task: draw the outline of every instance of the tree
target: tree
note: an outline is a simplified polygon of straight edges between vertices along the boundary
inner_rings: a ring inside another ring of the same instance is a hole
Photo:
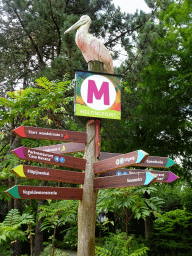
[[[73,68],[84,69],[88,69],[80,51],[75,44],[74,37],[74,32],[67,36],[63,33],[67,28],[78,20],[80,15],[88,14],[91,18],[93,23],[89,32],[104,39],[105,45],[113,51],[113,57],[117,56],[117,52],[115,48],[118,44],[126,48],[131,43],[129,37],[143,27],[147,20],[152,19],[154,14],[148,15],[142,12],[133,14],[121,13],[120,9],[116,9],[110,0],[98,0],[94,1],[78,0],[73,1],[67,0],[63,1],[59,0],[56,1],[50,0],[33,1],[3,0],[0,9],[0,22],[1,26],[0,39],[1,55],[0,53],[1,67],[0,80],[3,85],[1,94],[8,90],[13,90],[18,84],[24,89],[32,84],[34,77],[46,76],[50,80],[58,79],[62,80],[64,76],[68,71],[73,79],[74,73]]]
[[[190,229],[191,231],[191,226],[192,214],[180,209],[176,209],[176,210],[168,212],[162,215],[163,221],[162,223],[156,223],[155,232],[149,237],[148,244],[150,248],[149,255],[167,255],[165,254],[172,255],[188,255],[192,252],[191,241],[192,239]]]
[[[173,1],[168,5],[162,4],[170,1],[157,2],[157,8],[156,19],[154,22],[148,21],[143,29],[139,31],[138,35],[135,39],[136,43],[136,51],[129,47],[129,58],[121,68],[125,73],[122,84],[122,120],[119,126],[117,121],[108,122],[103,128],[103,142],[105,150],[123,153],[136,150],[140,147],[151,155],[168,156],[174,159],[180,158],[182,163],[182,168],[178,167],[173,169],[179,175],[184,177],[190,181],[191,175],[189,171],[185,171],[191,169],[191,155],[190,151],[191,137],[192,132],[191,127],[191,72],[189,68],[191,65],[191,23],[190,19],[191,5],[191,1],[184,1],[180,3]],[[112,134],[116,134],[115,138]]]
[[[10,154],[11,150],[16,148],[16,147],[20,146],[21,140],[17,140],[12,134],[11,137],[11,145],[10,145],[9,137],[12,129],[16,128],[17,126],[26,124],[27,125],[44,126],[48,125],[53,127],[57,126],[62,128],[70,125],[70,121],[66,111],[64,107],[72,101],[71,97],[67,96],[67,87],[70,82],[66,81],[59,82],[57,83],[53,82],[49,82],[46,78],[42,78],[37,80],[37,88],[30,87],[24,90],[13,92],[8,93],[8,98],[0,98],[1,110],[1,114],[2,118],[0,123],[4,138],[1,142],[2,148],[1,157],[1,161],[0,165],[2,169],[1,174],[1,179],[9,178],[9,183],[5,185],[9,186],[7,187],[14,185],[13,178],[14,176],[10,173],[10,169],[18,165],[19,161],[17,158]],[[41,219],[36,225],[36,235],[35,240],[34,255],[39,255],[41,250],[44,249],[40,246],[39,242],[44,241],[41,239],[42,233],[39,231],[40,227]],[[32,141],[29,140],[24,142],[33,145],[34,145]],[[44,202],[40,200],[39,203],[41,206]],[[14,255],[19,255],[17,250]],[[39,146],[38,145],[37,141],[35,146]],[[17,202],[15,199],[15,205]]]
[[[190,1],[183,1],[181,4],[173,2],[166,10],[160,14],[160,17],[164,22],[165,27],[164,32],[164,36],[157,39],[151,45],[153,49],[149,61],[149,65],[144,69],[142,74],[143,80],[140,85],[142,90],[141,95],[143,102],[139,107],[140,123],[141,126],[146,138],[150,138],[152,144],[158,148],[158,152],[162,152],[174,156],[180,156],[183,160],[183,168],[188,169],[192,168],[189,160],[191,156],[190,149],[192,129],[191,128],[191,97],[189,96],[192,92],[191,83],[191,72],[189,68],[191,64],[191,58],[188,57],[191,55],[191,38],[190,34],[192,29],[189,17],[192,6]]]

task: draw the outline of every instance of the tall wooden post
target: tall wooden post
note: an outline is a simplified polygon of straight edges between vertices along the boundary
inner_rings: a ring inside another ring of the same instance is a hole
[[[93,182],[94,178],[93,163],[97,160],[95,143],[96,139],[96,128],[94,120],[89,120],[86,125],[87,139],[87,143],[85,149],[85,156],[86,162],[85,177],[83,189],[83,199],[79,202],[78,217],[78,241],[77,256],[95,256],[95,223],[96,213],[97,191],[93,191]],[[103,63],[98,61],[92,61],[88,63],[88,71],[94,71],[103,72]]]

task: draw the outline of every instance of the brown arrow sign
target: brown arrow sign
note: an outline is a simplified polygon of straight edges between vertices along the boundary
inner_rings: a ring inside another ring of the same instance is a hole
[[[22,178],[34,179],[41,180],[54,181],[58,181],[67,183],[80,184],[84,184],[84,180],[85,174],[81,172],[68,171],[64,170],[54,169],[38,167],[25,165],[20,165],[11,170],[11,171],[19,177]]]
[[[64,130],[51,129],[47,128],[31,127],[25,126],[21,126],[12,131],[13,133],[22,138],[40,139],[45,140],[62,141],[71,142],[69,141],[80,143],[86,143],[86,136],[87,136],[85,132],[80,132]]]
[[[76,200],[82,200],[83,193],[83,189],[81,188],[76,188],[56,187],[45,187],[25,186],[19,186],[15,185],[15,186],[11,188],[6,191],[5,192],[12,197],[18,199],[56,199],[54,200],[64,199],[71,200],[69,199]]]
[[[99,176],[101,177],[118,175],[134,174],[138,174],[142,172],[150,172],[152,174],[157,176],[157,180],[156,178],[155,182],[169,183],[174,181],[175,180],[179,179],[179,177],[173,173],[168,171],[147,170],[133,169],[117,169],[119,170],[114,170],[103,173],[102,172]]]
[[[110,176],[95,178],[94,181],[94,190],[101,189],[115,188],[126,187],[135,186],[148,185],[155,181],[156,177],[150,173],[148,172],[142,172],[142,173],[123,175]]]
[[[151,156],[147,156],[142,162],[134,164],[135,166],[144,167],[164,168],[168,168],[176,164],[174,161],[169,158],[165,157]],[[117,153],[101,152],[100,155],[100,160],[102,160],[117,156],[121,156],[119,155],[121,154]]]
[[[39,162],[53,165],[57,165],[67,167],[81,170],[85,170],[86,162],[86,160],[84,159],[70,156],[52,153],[47,152],[29,148],[24,147],[20,147],[12,151],[11,152],[19,158],[25,160]]]
[[[138,151],[131,152],[126,154],[120,155],[110,158],[99,161],[93,164],[94,166],[94,171],[96,174],[99,173],[105,172],[109,170],[112,170],[128,166],[134,165],[138,163],[143,162],[148,155],[147,153],[142,150],[138,150]]]
[[[85,143],[77,143],[71,142],[69,143],[65,143],[53,145],[47,146],[33,148],[35,149],[49,152],[56,153],[62,153],[64,154],[77,152],[81,152],[85,150]]]

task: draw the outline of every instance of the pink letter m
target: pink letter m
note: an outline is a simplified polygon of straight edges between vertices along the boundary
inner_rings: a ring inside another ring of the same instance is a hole
[[[107,82],[103,82],[101,86],[100,90],[97,89],[96,84],[94,80],[89,80],[88,83],[88,95],[87,102],[89,103],[93,103],[93,94],[95,95],[95,99],[100,100],[102,96],[103,94],[104,96],[104,105],[108,105],[110,104],[109,101],[109,83]]]

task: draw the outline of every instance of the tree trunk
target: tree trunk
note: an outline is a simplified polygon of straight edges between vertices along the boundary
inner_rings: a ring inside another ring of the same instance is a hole
[[[21,256],[21,250],[22,246],[21,245],[21,241],[19,241],[18,238],[15,242],[10,244],[10,252],[11,256]],[[21,138],[17,137],[15,137],[12,133],[11,135],[10,144],[10,148],[7,154],[10,154],[12,150],[16,149],[16,148],[20,147],[21,143]],[[20,203],[18,199],[11,199],[11,201],[8,201],[8,207],[9,211],[14,208],[19,210],[20,206]],[[9,178],[9,187],[12,187],[12,185],[16,185],[18,181],[18,179],[15,179],[15,183],[14,181],[13,183],[11,178]]]
[[[34,252],[34,256],[39,256],[40,254],[43,250],[43,232],[41,232],[40,227],[43,222],[43,218],[39,219],[41,220],[36,219],[35,237]],[[39,210],[39,206],[44,205],[44,200],[38,200],[38,208],[37,213]]]
[[[21,256],[21,241],[18,240],[18,238],[15,242],[10,244],[10,255],[13,256]]]
[[[148,217],[147,215],[145,221],[144,219],[145,231],[145,238],[146,240],[149,236],[152,231],[153,233],[154,228],[153,223],[153,216],[151,213]],[[144,196],[146,199],[150,199],[150,195],[146,192],[145,192]]]

